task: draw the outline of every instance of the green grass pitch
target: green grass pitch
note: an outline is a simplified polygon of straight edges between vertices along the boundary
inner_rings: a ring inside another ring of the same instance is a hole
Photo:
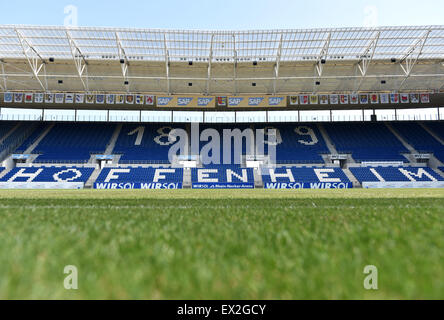
[[[357,190],[231,190],[172,190],[115,191],[111,190],[39,191],[0,190],[0,299],[32,298],[37,299],[277,299],[444,299],[444,190]],[[366,290],[363,286],[365,275],[363,271],[365,265],[375,265],[378,269],[378,290]],[[75,265],[78,271],[78,290],[66,290],[63,285],[65,275],[62,271],[66,265]]]

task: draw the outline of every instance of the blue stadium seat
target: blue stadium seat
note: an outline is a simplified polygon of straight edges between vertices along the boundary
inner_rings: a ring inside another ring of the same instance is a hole
[[[20,154],[26,151],[26,149],[34,143],[41,135],[48,125],[47,123],[39,123],[32,133],[15,151],[15,153]]]
[[[444,148],[441,144],[422,127],[419,123],[415,122],[394,122],[393,126],[409,144],[413,146],[418,152],[433,152],[435,149]]]
[[[37,146],[33,152],[40,154],[34,162],[37,163],[87,163],[93,153],[101,154],[105,151],[106,147],[112,136],[115,126],[110,124],[84,123],[57,123]]]
[[[117,167],[107,168],[102,169],[96,181],[97,184],[112,183],[116,184],[137,183],[139,184],[144,183],[160,183],[164,184],[177,183],[182,184],[183,180],[183,168],[156,168],[150,167],[146,168],[140,167],[129,167],[127,168]],[[156,169],[158,172],[159,177],[156,182],[155,180]],[[167,172],[164,170],[174,170],[174,172]]]
[[[86,163],[94,153],[103,154],[110,140],[116,124],[102,123],[57,123],[37,146],[33,152],[40,154],[34,162],[39,163]],[[351,153],[355,161],[408,161],[401,153],[409,152],[383,123],[366,123],[327,123],[323,124],[338,152],[343,153]],[[257,125],[243,124],[239,125],[227,124],[206,124],[200,126],[200,133],[207,128],[216,129],[223,138],[223,129],[232,129],[236,128],[242,130],[250,127],[256,134],[256,129],[273,128],[278,129],[277,162],[281,164],[302,163],[323,163],[322,155],[330,153],[316,124],[283,124]],[[116,142],[113,154],[121,154],[120,163],[168,163],[168,153],[171,146],[177,141],[169,141],[168,136],[171,128],[185,129],[185,125],[159,124],[142,125],[136,124],[124,124]],[[444,146],[416,122],[392,123],[395,129],[416,149],[421,152],[433,152],[438,159],[444,162]],[[47,127],[49,123],[41,123],[25,141],[16,149],[16,153],[24,152],[41,134]],[[0,147],[0,152],[18,140],[23,131],[21,127],[4,140]],[[4,135],[18,124],[24,128],[28,127],[30,123],[10,122],[0,122],[0,136]],[[443,122],[431,122],[425,124],[438,136],[444,136]],[[246,154],[245,138],[242,144],[242,155]],[[234,144],[231,144],[232,162],[234,162]],[[223,161],[223,145],[221,142],[221,156],[219,160]],[[199,142],[200,149],[208,142]],[[266,144],[264,152],[269,152]]]
[[[345,174],[341,168],[333,167],[335,168],[315,167],[311,168],[299,167],[278,167],[280,168],[271,169],[274,173],[278,175],[287,173],[287,170],[290,170],[295,182],[307,183],[318,182],[324,182],[330,179],[334,179],[335,182],[350,183],[350,181]],[[288,182],[291,180],[287,177],[276,177],[275,182],[273,179],[268,168],[262,168],[262,178],[264,183],[278,182]]]
[[[420,181],[434,181],[433,179],[440,181],[444,181],[444,179],[431,169],[426,167],[353,167],[349,169],[359,182],[377,182],[381,180],[376,176],[378,175],[384,180],[388,182],[397,182]],[[372,172],[373,170],[376,174]]]
[[[316,125],[312,124],[284,124],[266,126],[266,127],[278,130],[277,135],[278,144],[276,148],[276,161],[278,164],[305,163],[324,163],[321,154],[328,154],[330,153],[320,132]],[[268,148],[266,145],[265,151],[266,155],[268,152]],[[262,127],[256,126],[256,128],[264,129],[265,127]]]
[[[16,144],[20,142],[17,140],[23,136],[23,131],[25,128],[26,124],[24,123],[16,123],[11,126],[11,127],[5,134],[18,124],[20,125],[8,136],[3,135],[0,139],[1,143],[0,144],[0,153],[7,149],[13,144],[15,143]]]
[[[435,134],[441,139],[444,140],[444,121],[429,121],[424,123],[426,127],[427,127]]]
[[[204,124],[199,126],[199,136],[201,136],[202,132],[208,129],[212,129],[217,131],[220,137],[220,141],[219,158],[216,157],[216,161],[221,164],[225,163],[224,162],[224,130],[230,130],[230,132],[234,129],[239,129],[243,134],[246,129],[251,129],[254,138],[254,131],[250,125],[242,124],[235,125],[221,124]],[[226,141],[230,143],[230,151],[231,157],[229,157],[230,164],[238,164],[238,165],[242,163],[242,156],[246,156],[247,152],[246,138],[244,136],[242,139],[242,148],[240,151],[240,158],[235,153],[235,146],[233,137],[230,141]],[[199,141],[199,150],[201,153],[201,158],[202,162],[206,162],[205,161],[206,152],[202,152],[202,149],[207,145],[211,145],[211,138],[210,141]],[[211,157],[213,157],[213,150],[210,150],[209,155]]]
[[[122,154],[119,163],[123,164],[134,163],[146,163],[150,164],[161,163],[169,164],[168,157],[169,148],[177,141],[169,140],[168,135],[172,128],[179,128],[184,129],[184,126],[180,125],[123,125],[115,146],[113,152],[115,154]]]
[[[440,161],[444,161],[444,146],[424,129],[419,123],[415,122],[395,122],[393,126],[413,148],[419,152],[426,153],[433,153]],[[433,128],[433,131],[437,132],[438,135],[442,134],[443,129],[442,128],[443,124],[438,122],[434,124],[428,124],[429,128]]]
[[[227,184],[234,184],[245,183],[254,185],[254,174],[252,168],[243,168],[238,165],[208,165],[203,168],[191,168],[191,175],[192,183],[206,183],[206,179],[215,179],[218,181],[210,183]],[[203,172],[208,178],[202,179],[204,180],[199,180],[199,172]],[[227,179],[231,176],[231,182]],[[232,171],[235,174],[231,174]]]
[[[0,179],[0,182],[23,182],[27,181],[38,182],[81,182],[85,183],[89,178],[93,172],[95,168],[72,167],[68,167],[65,166],[61,167],[25,167],[23,168],[17,167],[8,172],[5,176]],[[35,174],[38,173],[35,177],[30,178],[29,174],[30,175]],[[16,176],[18,174],[21,176]],[[42,171],[39,173],[37,172]]]
[[[0,121],[0,140],[2,140],[5,135],[13,128],[17,125],[17,122],[4,121]]]
[[[409,162],[401,153],[410,153],[389,129],[382,123],[367,123],[326,123],[324,126],[328,134],[339,153],[351,153],[354,160],[358,162],[367,161],[396,161]]]

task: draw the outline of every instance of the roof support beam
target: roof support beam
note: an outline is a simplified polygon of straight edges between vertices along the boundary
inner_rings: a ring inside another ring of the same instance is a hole
[[[330,46],[331,33],[329,33],[319,54],[316,61],[315,66],[317,73],[318,77],[321,78],[322,76],[323,71],[324,63],[322,63],[322,60],[327,58],[328,54],[329,44]]]
[[[433,31],[430,29],[425,31],[421,37],[417,40],[415,42],[404,55],[400,61],[400,65],[405,74],[405,76],[398,88],[398,90],[402,90],[401,89],[407,80],[410,76],[413,69],[419,58],[422,53],[425,44],[431,31]]]
[[[129,66],[129,61],[119,36],[117,32],[115,32],[115,35],[117,46],[119,57],[119,61],[121,65],[122,75],[123,80],[125,86],[125,82],[126,84],[128,80]],[[127,85],[126,88],[127,92],[129,92],[129,85]]]
[[[3,76],[2,75],[3,84],[0,84],[0,87],[3,92],[6,92],[7,90],[7,76],[5,75],[4,62],[2,59],[0,59],[1,69]]]
[[[237,80],[236,82],[237,76],[237,70],[238,56],[236,48],[236,37],[234,33],[233,32],[232,38],[233,36],[233,58],[234,62],[233,67],[234,68],[233,73],[233,79],[234,91],[234,95],[236,95],[238,90],[237,85]]]
[[[276,62],[274,68],[275,74],[275,78],[273,81],[273,94],[276,94],[277,90],[277,81],[279,77],[280,65],[281,56],[282,52],[282,46],[283,34],[281,34],[280,40],[276,56]]]
[[[331,32],[328,34],[323,46],[317,57],[317,59],[315,65],[315,71],[317,75],[317,79],[320,81],[322,77],[322,76],[326,58],[327,59],[329,47],[330,45],[331,36]],[[313,93],[317,92],[316,91],[316,85],[314,82],[313,87]]]
[[[40,86],[44,91],[48,91],[47,77],[45,76],[45,86],[39,77],[40,72],[43,72],[43,74],[46,75],[46,62],[35,49],[27,40],[19,30],[16,27],[15,30],[24,54],[33,73],[34,77],[38,82]]]
[[[5,92],[7,91],[7,77],[5,73],[4,65],[4,61],[0,59],[1,69],[3,76],[2,75],[3,83],[4,84],[0,84],[0,88]]]
[[[208,74],[208,78],[207,82],[206,91],[207,94],[210,94],[210,85],[212,78],[212,64],[213,54],[213,50],[214,32],[211,37],[210,50],[209,54],[208,71],[207,69]]]
[[[66,35],[68,40],[72,55],[75,66],[80,80],[81,81],[85,91],[87,92],[89,91],[88,78],[88,73],[87,66],[88,64],[84,56],[70,34],[68,30],[66,30]],[[85,74],[85,79],[83,79],[83,78]]]
[[[357,64],[357,69],[359,70],[361,77],[360,81],[357,84],[354,91],[358,91],[362,85],[362,84],[365,79],[366,78],[368,69],[373,59],[376,49],[380,35],[380,31],[378,31],[370,41],[366,48],[360,56],[360,60]]]
[[[166,73],[167,89],[167,93],[168,95],[171,94],[170,75],[170,67],[169,52],[167,43],[166,34],[164,34],[164,45],[165,63]]]
[[[317,76],[280,76],[278,80],[315,80]],[[432,73],[427,73],[423,74],[411,74],[410,77],[419,78],[444,78],[444,73],[430,74]],[[360,79],[359,75],[331,75],[322,77],[325,79]],[[128,79],[143,80],[166,80],[166,77],[152,76],[129,76]],[[252,81],[256,80],[265,81],[270,81],[274,80],[274,76],[269,77],[246,77],[238,78],[237,81]],[[207,77],[170,77],[171,80],[182,81],[190,80],[197,81],[206,81]],[[79,77],[74,74],[48,74],[40,76],[43,77],[54,78],[59,77],[73,79]],[[0,74],[0,76],[17,77],[29,78],[29,73],[9,73],[7,74]],[[211,79],[218,81],[232,81],[234,77],[230,77],[214,77]],[[403,75],[395,74],[386,74],[385,78],[396,79],[404,77]],[[100,78],[107,79],[118,79],[122,76],[110,75],[104,75]],[[371,74],[366,76],[369,78],[376,79],[382,76],[379,74]],[[9,78],[8,81],[12,81]]]

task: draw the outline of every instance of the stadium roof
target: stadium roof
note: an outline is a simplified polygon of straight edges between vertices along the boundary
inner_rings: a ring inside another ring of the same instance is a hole
[[[347,91],[442,90],[444,82],[444,26],[313,29],[301,30],[211,31],[137,29],[117,28],[5,25],[0,27],[1,90],[119,91],[177,93],[232,94],[251,93],[332,92]],[[385,80],[385,85],[381,87],[381,80]]]

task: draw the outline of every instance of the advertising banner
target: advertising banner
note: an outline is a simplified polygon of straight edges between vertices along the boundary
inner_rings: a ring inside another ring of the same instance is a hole
[[[287,103],[287,96],[228,96],[228,107],[242,107],[246,108],[255,107],[286,107]],[[308,95],[307,97],[307,104],[308,102]]]
[[[430,95],[427,93],[422,93],[424,94],[420,94],[420,97],[421,103],[430,103]]]
[[[377,93],[374,93],[370,94],[370,100],[371,104],[378,104],[379,102],[379,95]]]
[[[64,103],[64,99],[65,95],[64,93],[56,93],[55,96],[55,103],[60,104]]]
[[[320,104],[325,105],[329,104],[329,96],[325,94],[324,94],[320,96]]]
[[[359,94],[359,100],[360,104],[368,104],[368,94]]]
[[[95,100],[95,95],[93,94],[87,94],[86,99],[86,103],[89,104],[93,104]]]
[[[33,93],[26,93],[25,96],[25,103],[32,103],[33,101]]]
[[[97,94],[96,97],[96,103],[99,104],[104,104],[105,102],[105,94]]]
[[[157,96],[157,107],[192,108],[214,108],[216,104],[216,97],[212,96],[188,96],[185,95],[181,96]]]
[[[319,99],[318,96],[319,95],[310,95],[310,104],[318,104]]]
[[[125,100],[125,95],[123,94],[117,94],[116,97],[116,104],[124,104]]]
[[[107,94],[106,97],[106,103],[109,104],[114,104],[115,102],[115,95],[113,94]]]
[[[420,100],[419,99],[419,94],[413,93],[412,92],[409,96],[410,98],[410,102],[416,104],[417,102],[418,104]]]
[[[36,93],[34,99],[35,103],[43,103],[44,99],[44,93]]]
[[[307,105],[309,102],[309,95],[300,95],[300,104],[303,105]]]
[[[171,183],[139,182],[135,183],[131,182],[100,182],[98,183],[94,183],[94,189],[182,189],[182,183]]]
[[[217,107],[226,107],[227,105],[227,97],[223,96],[221,97],[216,97],[216,101]]]
[[[339,96],[337,94],[334,94],[330,95],[330,104],[334,105],[338,104],[339,100]]]
[[[340,97],[340,104],[348,104],[349,102],[349,95],[347,94],[341,94]]]
[[[195,182],[197,183],[192,183],[192,188],[195,189],[253,189],[254,187],[254,183],[221,183],[217,182],[213,183],[205,183]]]
[[[0,182],[0,189],[84,189],[84,183],[80,182]]]
[[[23,101],[23,93],[15,93],[14,96],[14,102],[17,103],[22,103]]]
[[[292,105],[298,105],[299,103],[299,96],[297,95],[293,95],[295,96],[289,96],[289,104]]]
[[[409,103],[409,94],[405,93],[401,93],[400,96],[401,103]]]
[[[389,102],[389,94],[387,93],[381,93],[380,96],[380,100],[381,104],[388,104]]]
[[[12,103],[13,101],[13,94],[9,92],[6,92],[4,95],[4,102],[7,103]]]
[[[394,104],[399,103],[399,95],[396,93],[391,93],[390,96],[390,103]]]
[[[350,97],[350,104],[358,104],[359,97],[358,94],[351,94]]]
[[[66,93],[65,96],[65,103],[70,104],[74,103],[74,93]]]
[[[437,181],[417,182],[411,181],[413,182],[362,182],[362,187],[365,188],[444,188],[444,181]]]
[[[313,182],[309,183],[305,182],[267,182],[263,185],[265,189],[348,189],[353,188],[353,183],[335,182]]]
[[[145,104],[149,106],[154,106],[155,96],[153,95],[145,95]]]

